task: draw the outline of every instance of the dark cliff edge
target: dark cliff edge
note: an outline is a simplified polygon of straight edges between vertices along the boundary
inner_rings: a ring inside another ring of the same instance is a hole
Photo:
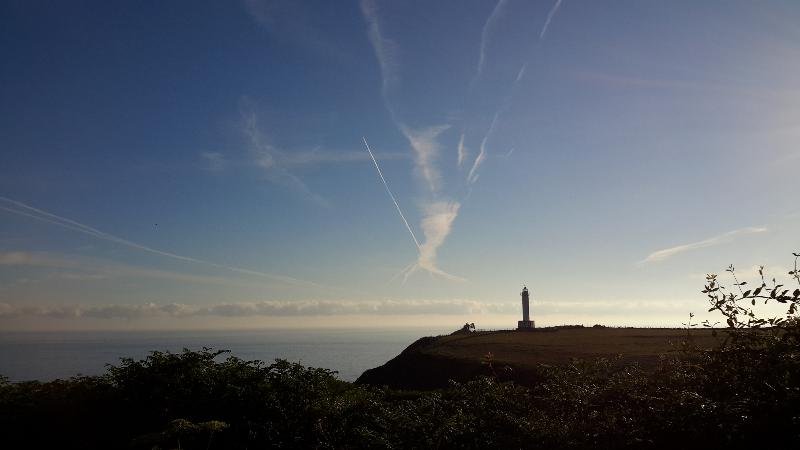
[[[448,355],[447,351],[453,348],[455,343],[469,342],[475,337],[495,334],[495,332],[467,333],[456,332],[450,335],[423,337],[414,342],[393,359],[378,367],[366,370],[354,383],[378,386],[386,386],[393,389],[410,390],[429,390],[447,387],[451,381],[466,382],[480,376],[493,376],[500,380],[511,381],[526,385],[534,384],[538,378],[534,369],[495,359],[487,360],[487,353],[483,349],[456,356]]]
[[[433,337],[429,336],[418,339],[397,356],[379,367],[366,370],[354,383],[381,386],[387,386],[394,389],[406,389],[421,390],[436,389],[446,387],[450,380],[459,381],[466,381],[480,375],[490,375],[489,369],[478,360],[449,358],[426,352],[437,345],[441,337]]]

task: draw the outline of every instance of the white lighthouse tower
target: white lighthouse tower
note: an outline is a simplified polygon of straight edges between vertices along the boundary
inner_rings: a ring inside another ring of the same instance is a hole
[[[523,287],[523,289],[521,293],[522,303],[523,320],[518,321],[518,329],[523,331],[528,330],[532,330],[535,326],[535,322],[530,319],[530,315],[529,292],[527,287]]]

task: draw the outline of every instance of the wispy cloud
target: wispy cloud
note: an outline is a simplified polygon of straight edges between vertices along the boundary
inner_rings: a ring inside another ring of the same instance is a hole
[[[438,268],[436,260],[439,248],[443,245],[446,239],[452,231],[453,224],[458,214],[461,205],[457,202],[440,201],[426,206],[425,211],[425,216],[422,221],[422,227],[425,237],[425,241],[420,248],[420,254],[416,267],[420,268],[434,274],[439,275],[454,281],[465,281],[463,278],[447,273]],[[413,273],[414,268],[410,269]]]
[[[477,156],[467,177],[467,181],[470,183],[475,183],[479,177],[478,170],[485,160],[487,155],[486,145],[493,132],[499,116],[500,112],[496,112],[488,129],[481,142],[478,156]]]
[[[519,83],[523,78],[527,69],[527,63],[522,65],[515,78],[515,83]]]
[[[493,132],[499,117],[508,106],[513,96],[513,91],[524,77],[527,70],[528,63],[525,61],[519,69],[509,90],[510,91],[497,109],[488,130],[481,142],[479,153],[473,163],[467,177],[467,183],[474,184],[479,176],[478,170],[487,158],[486,145]],[[485,61],[486,47],[490,32],[505,6],[504,0],[499,0],[483,27],[478,68],[475,80],[482,74]],[[560,7],[563,0],[557,0],[547,15],[545,22],[539,34],[539,43],[543,40],[550,24]],[[459,149],[459,165],[462,160],[461,143]]]
[[[486,152],[484,150],[486,138],[485,137],[481,146],[481,150],[475,160],[471,168],[467,177],[467,181],[471,184],[474,184],[478,180],[479,176],[478,170],[485,160],[486,156]]]
[[[255,165],[260,168],[269,181],[287,188],[302,195],[318,205],[325,207],[331,207],[330,203],[324,198],[311,190],[300,178],[290,172],[281,164],[283,157],[282,152],[271,145],[268,138],[262,131],[258,122],[258,116],[254,111],[246,109],[241,110],[242,122],[242,130],[247,140],[248,150]]]
[[[557,0],[549,12],[547,16],[544,24],[540,32],[539,37],[540,40],[543,40],[550,24],[557,12],[563,0]]]
[[[441,133],[449,128],[449,124],[416,129],[409,127],[396,118],[395,110],[388,97],[388,91],[398,80],[397,46],[392,40],[387,38],[382,34],[376,4],[371,0],[361,0],[361,9],[368,27],[367,33],[380,67],[382,78],[382,92],[385,105],[395,124],[409,142],[414,151],[416,166],[421,176],[426,182],[432,192],[437,192],[440,184],[440,174],[435,164],[440,150],[438,138]]]
[[[0,303],[0,319],[27,316],[60,319],[79,319],[84,318],[137,320],[160,317],[182,318],[195,317],[309,316],[364,315],[386,316],[397,315],[454,315],[511,313],[516,311],[516,305],[492,303],[458,299],[448,300],[409,300],[356,301],[338,300],[260,301],[256,302],[222,303],[207,305],[191,305],[178,303],[126,305],[109,304],[103,305],[72,305],[28,306]]]
[[[639,263],[649,263],[662,261],[678,254],[697,249],[728,243],[733,241],[738,237],[765,232],[769,230],[764,227],[747,227],[727,232],[701,241],[676,246],[656,251],[650,254],[643,260]]]
[[[382,81],[381,93],[386,106],[390,113],[394,116],[394,111],[388,100],[389,92],[399,80],[399,66],[397,54],[397,46],[392,40],[387,38],[382,34],[381,27],[378,15],[377,6],[373,0],[362,0],[360,5],[363,16],[367,24],[367,34],[379,65]]]
[[[451,126],[447,125],[434,126],[420,129],[412,129],[404,125],[400,125],[400,129],[409,142],[414,151],[416,167],[420,174],[427,184],[432,193],[438,193],[441,183],[441,175],[436,164],[441,147],[438,141],[439,136]]]
[[[95,238],[124,246],[136,250],[168,258],[190,263],[198,264],[261,277],[280,282],[297,285],[312,285],[320,287],[314,283],[283,275],[279,275],[256,271],[244,268],[226,265],[160,250],[124,239],[81,223],[31,206],[21,202],[0,196],[0,210],[57,226],[91,236]]]
[[[204,162],[204,168],[209,171],[214,172],[219,172],[224,170],[228,165],[228,161],[222,153],[218,152],[201,152],[201,157]]]
[[[403,270],[406,276],[420,269],[451,279],[461,279],[444,272],[436,266],[436,257],[438,250],[452,230],[452,226],[457,216],[461,203],[441,197],[441,174],[437,167],[437,159],[440,152],[439,137],[450,125],[411,128],[398,119],[393,106],[389,99],[389,92],[398,82],[397,45],[382,34],[377,8],[373,0],[361,0],[361,10],[368,27],[367,34],[379,64],[382,76],[382,94],[384,102],[395,124],[408,140],[414,152],[417,171],[431,193],[431,200],[422,205],[423,213],[422,226],[425,236],[425,242],[418,246],[420,250],[418,261]],[[507,6],[507,0],[498,0],[482,27],[477,66],[475,75],[470,86],[470,90],[481,77],[485,68],[488,48],[494,31]],[[479,170],[488,156],[487,145],[494,131],[501,113],[508,103],[511,96],[509,94],[502,106],[498,108],[480,144],[478,153],[467,174],[467,184],[474,184],[479,176]],[[457,149],[457,163],[459,168],[463,166],[468,156],[468,150],[465,144],[466,130],[462,130]],[[557,0],[549,12],[539,35],[540,42],[544,37],[550,24],[561,5],[562,0]],[[521,81],[524,75],[528,64],[523,64],[517,73],[511,89]],[[510,156],[512,149],[506,156]]]
[[[429,188],[434,200],[422,204],[423,214],[421,225],[425,239],[419,249],[419,254],[417,262],[409,266],[405,271],[405,280],[419,268],[452,281],[466,281],[462,278],[448,273],[438,267],[436,259],[439,250],[452,230],[453,224],[458,214],[460,206],[458,202],[440,199],[440,175],[436,163],[440,150],[439,135],[450,127],[446,125],[426,128],[418,130],[412,130],[405,126],[401,128],[415,152],[418,170]]]
[[[413,128],[406,125],[398,118],[393,105],[389,98],[390,92],[399,83],[397,45],[382,34],[377,8],[373,0],[361,0],[361,10],[367,24],[367,34],[379,64],[382,77],[382,96],[385,106],[395,125],[403,134],[409,142],[413,151],[416,170],[434,200],[425,201],[422,206],[423,212],[422,227],[426,240],[421,245],[413,234],[412,229],[401,212],[396,199],[392,198],[416,244],[419,252],[418,260],[404,270],[406,277],[415,271],[421,269],[448,279],[461,280],[461,278],[446,273],[436,266],[436,253],[452,229],[452,223],[458,213],[459,203],[438,200],[441,196],[441,174],[437,166],[437,160],[441,150],[439,139],[441,134],[448,129],[451,125],[439,125],[427,127]],[[450,205],[447,212],[442,211],[442,205]],[[507,0],[499,0],[503,3]]]
[[[379,176],[412,238],[418,250],[418,257],[416,262],[408,266],[402,273],[406,279],[417,270],[421,269],[433,274],[438,275],[450,280],[459,281],[466,281],[462,278],[448,273],[438,267],[436,261],[438,250],[452,230],[452,225],[458,214],[460,204],[456,202],[436,202],[427,204],[424,208],[423,212],[422,227],[425,240],[421,245],[411,227],[389,187],[377,162],[373,156],[373,161]],[[372,157],[372,152],[365,138],[364,143],[368,152]]]
[[[477,65],[476,72],[473,83],[482,76],[485,64],[488,43],[490,39],[491,32],[495,27],[496,22],[502,14],[502,12],[508,0],[499,0],[488,17],[482,28],[480,45],[479,50],[479,57]]]
[[[338,61],[353,59],[337,42],[325,33],[323,28],[314,22],[313,12],[306,3],[290,0],[244,0],[243,5],[245,10],[253,19],[269,33],[271,38],[282,43],[296,46],[322,57]]]
[[[468,150],[464,142],[465,137],[465,133],[462,131],[459,141],[457,149],[457,153],[458,157],[457,164],[460,168],[468,155]]]

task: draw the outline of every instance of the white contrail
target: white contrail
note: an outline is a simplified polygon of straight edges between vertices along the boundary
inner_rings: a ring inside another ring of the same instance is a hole
[[[420,245],[409,223],[406,219],[395,197],[391,191],[386,180],[385,179],[373,154],[364,136],[362,139],[369,154],[375,165],[377,172],[385,187],[387,192],[391,198],[399,214],[410,234],[416,246],[418,251],[420,250]]]
[[[121,244],[129,247],[159,255],[190,262],[209,264],[214,266],[223,267],[214,263],[209,263],[193,258],[162,251],[126,240],[109,234],[80,223],[42,210],[5,197],[0,197],[0,200],[5,201],[23,209],[23,211],[16,210],[12,208],[0,206],[2,210],[35,219],[93,236],[105,240]]]
[[[389,93],[399,80],[398,70],[397,48],[394,42],[382,35],[374,2],[367,0],[361,0],[362,13],[368,25],[368,37],[380,66],[383,83],[381,91],[384,104],[394,124],[408,140],[414,150],[416,167],[422,177],[427,183],[434,197],[438,196],[440,174],[436,167],[435,160],[439,152],[438,137],[449,125],[412,129],[404,125],[398,116],[389,98]],[[418,261],[400,272],[407,278],[410,273],[419,268],[452,279],[464,280],[445,273],[435,266],[436,249],[443,243],[445,235],[432,242],[425,225],[429,218],[427,212],[423,217],[423,230],[426,240],[422,245],[417,238],[391,190],[365,138],[362,138],[366,148],[387,191],[416,246],[418,254]],[[478,73],[483,69],[487,37],[492,24],[506,0],[498,0],[498,3],[484,26],[482,37],[480,60],[478,64]],[[461,156],[462,164],[466,154]],[[474,84],[479,75],[471,82]]]
[[[708,247],[731,242],[739,236],[768,232],[767,227],[747,227],[723,233],[701,241],[680,245],[656,251],[651,253],[643,260],[638,263],[643,264],[661,261],[677,254],[696,249]]]
[[[481,34],[479,57],[475,76],[473,80],[473,84],[481,77],[485,64],[487,46],[489,38],[489,34],[494,24],[500,15],[503,8],[507,0],[498,0],[498,1],[484,24]]]
[[[458,154],[457,164],[459,168],[463,166],[463,164],[466,159],[468,155],[468,150],[464,143],[465,137],[465,131],[462,129],[461,137],[460,138],[457,149],[457,156]]]
[[[563,0],[557,0],[556,2],[548,14],[545,22],[540,33],[539,38],[541,40],[543,39],[546,33],[550,23],[560,6]]]
[[[467,180],[470,183],[476,183],[478,176],[478,170],[486,158],[487,153],[486,150],[486,145],[488,140],[493,132],[500,113],[499,109],[495,114],[488,130],[481,142],[479,153],[474,162],[472,167],[468,173]]]
[[[290,284],[324,287],[316,283],[282,275],[271,274],[217,263],[163,251],[127,240],[101,231],[73,220],[45,211],[0,195],[0,201],[13,205],[11,207],[0,205],[0,210],[52,224],[64,228],[92,236],[99,239],[108,241],[153,254],[192,263],[205,265],[228,270],[235,272],[263,277]]]
[[[480,150],[468,174],[467,179],[468,183],[473,184],[477,181],[479,175],[478,170],[485,160],[487,155],[485,150],[486,144],[493,131],[499,116],[507,109],[512,97],[513,92],[525,75],[528,63],[526,61],[517,73],[514,81],[511,85],[510,92],[506,97],[501,105],[496,111],[492,122],[480,145]],[[564,0],[557,0],[548,14],[539,35],[539,43],[543,40],[550,24],[561,5]],[[478,74],[480,74],[483,66],[485,46],[485,36],[487,29],[488,23],[493,20],[497,12],[502,6],[503,0],[499,0],[487,23],[484,27],[484,38],[481,43],[481,50],[478,69]],[[459,146],[459,163],[461,160],[461,149]],[[510,152],[506,157],[510,156]]]
[[[525,73],[527,68],[527,63],[523,64],[523,65],[518,72],[514,82],[515,84],[520,82],[524,76]]]

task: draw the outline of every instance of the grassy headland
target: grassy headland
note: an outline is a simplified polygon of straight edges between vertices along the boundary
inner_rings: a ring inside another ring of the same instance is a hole
[[[396,357],[381,366],[367,371],[358,379],[357,383],[387,386],[398,389],[429,389],[446,387],[449,380],[466,381],[480,375],[495,376],[524,385],[531,385],[539,380],[536,376],[539,365],[566,365],[575,359],[590,360],[606,358],[616,366],[635,364],[646,369],[653,369],[664,356],[681,356],[687,344],[703,348],[714,348],[721,343],[723,336],[714,336],[714,331],[709,329],[625,328],[565,326],[540,328],[529,331],[496,331],[460,332],[442,336],[421,338]]]

